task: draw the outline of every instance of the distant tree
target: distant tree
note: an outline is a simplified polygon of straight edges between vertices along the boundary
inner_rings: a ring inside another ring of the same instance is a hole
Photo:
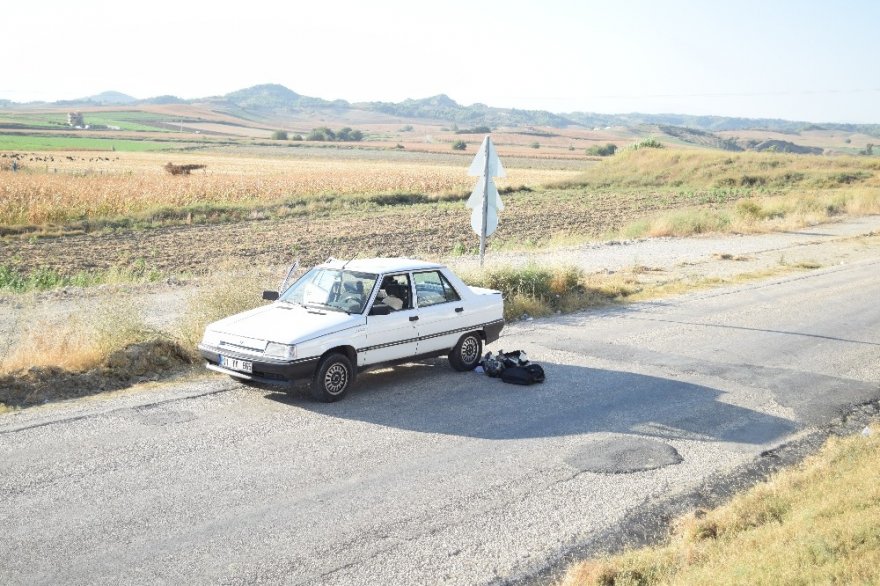
[[[867,156],[868,155],[873,155],[873,149],[874,145],[872,143],[868,143],[865,151]]]
[[[291,137],[291,140],[296,141],[303,141],[304,139],[302,135],[300,134],[296,134]]]
[[[603,146],[593,146],[586,150],[586,154],[593,156],[611,156],[615,154],[618,146],[612,143],[608,143]]]
[[[312,130],[312,131],[307,138],[307,140],[318,141],[332,141],[336,140],[336,133],[328,127],[320,127]]]
[[[286,131],[282,130],[277,130],[272,133],[271,138],[274,140],[288,140],[288,134]]]
[[[530,147],[534,149],[539,149],[540,147],[540,143],[536,141],[530,144]]]
[[[328,127],[320,127],[312,130],[310,134],[306,137],[306,140],[313,141],[341,141],[345,142],[352,141],[356,142],[363,140],[364,136],[363,132],[359,130],[355,130],[350,127],[345,127],[336,132]]]
[[[467,148],[467,144],[465,141],[461,140],[457,140],[452,143],[452,149],[455,150],[462,151],[466,149]]]
[[[413,131],[413,126],[411,125],[405,125],[399,129],[399,132],[409,132]]]

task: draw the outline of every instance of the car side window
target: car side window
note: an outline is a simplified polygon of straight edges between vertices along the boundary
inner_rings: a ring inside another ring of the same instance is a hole
[[[460,301],[460,296],[440,271],[417,272],[413,276],[416,290],[416,294],[419,307],[425,307],[448,302]]]
[[[387,275],[381,283],[376,302],[388,305],[393,310],[402,310],[413,308],[411,293],[409,274]]]

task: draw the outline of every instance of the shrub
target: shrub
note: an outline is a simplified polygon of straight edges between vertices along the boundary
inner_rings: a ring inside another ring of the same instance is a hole
[[[357,142],[363,140],[363,135],[362,131],[358,130],[354,130],[349,127],[345,127],[340,129],[336,136],[336,140],[346,142],[353,141]]]
[[[664,148],[664,145],[656,139],[652,137],[642,140],[630,146],[631,149],[636,150],[648,148],[660,149]]]
[[[475,126],[477,127],[466,129],[455,129],[456,134],[489,134],[492,130],[487,126]]]
[[[530,144],[530,147],[534,149],[539,149],[540,147],[540,143],[536,141]]]
[[[457,140],[452,143],[452,148],[453,150],[462,151],[466,149],[467,148],[467,144],[465,141],[461,140]]]
[[[274,140],[288,140],[288,134],[286,131],[282,130],[277,130],[272,133],[271,138]]]

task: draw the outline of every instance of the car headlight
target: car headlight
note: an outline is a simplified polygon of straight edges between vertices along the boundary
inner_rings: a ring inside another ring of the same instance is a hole
[[[222,335],[218,332],[206,329],[202,339],[202,345],[214,347],[219,347],[221,343],[222,339]]]
[[[274,358],[285,360],[292,360],[296,358],[296,346],[292,345],[282,344],[273,342],[269,342],[266,347],[264,354],[264,356]]]

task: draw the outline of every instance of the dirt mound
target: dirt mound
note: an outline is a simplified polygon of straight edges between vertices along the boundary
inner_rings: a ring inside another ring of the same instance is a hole
[[[36,405],[58,400],[80,397],[125,388],[140,382],[159,379],[181,370],[192,363],[192,358],[180,345],[167,340],[153,340],[148,342],[131,345],[110,355],[103,363],[92,369],[84,372],[75,372],[56,367],[31,367],[0,377],[0,404],[18,408]]]

